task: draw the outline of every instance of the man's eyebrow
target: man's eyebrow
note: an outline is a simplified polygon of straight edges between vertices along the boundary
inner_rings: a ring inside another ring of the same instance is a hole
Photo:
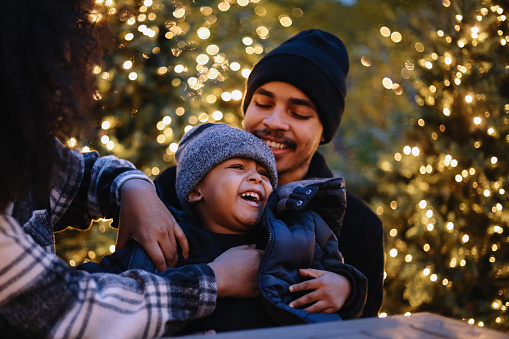
[[[291,104],[305,106],[310,108],[316,111],[316,108],[314,104],[310,101],[305,99],[295,98],[291,98],[287,101]]]
[[[259,88],[253,93],[258,94],[268,96],[268,97],[273,98],[275,97],[274,93],[263,88]]]

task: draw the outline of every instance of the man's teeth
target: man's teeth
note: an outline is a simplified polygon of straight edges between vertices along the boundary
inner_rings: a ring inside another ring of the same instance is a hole
[[[287,147],[287,145],[273,141],[269,140],[264,140],[264,141],[270,148],[275,149],[283,149]]]
[[[258,194],[254,192],[246,192],[241,194],[241,198],[247,198],[247,199],[252,201],[257,202],[261,199],[260,198]]]

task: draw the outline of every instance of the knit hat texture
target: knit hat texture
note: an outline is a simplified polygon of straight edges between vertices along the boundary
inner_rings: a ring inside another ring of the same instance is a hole
[[[277,187],[277,172],[275,159],[273,154],[269,147],[262,141],[252,134],[237,128],[224,124],[205,123],[192,129],[184,135],[180,142],[179,147],[175,155],[177,162],[176,188],[178,199],[186,211],[191,212],[191,210],[188,200],[189,195],[208,172],[221,163],[232,158],[245,158],[254,160],[263,166],[268,172],[271,184],[275,190]]]
[[[349,60],[346,48],[342,41],[332,34],[318,29],[312,29],[303,31],[284,42],[261,59],[254,67],[247,81],[246,91],[243,104],[243,111],[246,112],[255,90],[268,82],[277,81],[285,82],[298,88],[308,96],[317,109],[320,120],[323,126],[324,143],[330,142],[337,131],[345,108],[345,99],[347,91],[346,84],[346,79],[349,69]]]

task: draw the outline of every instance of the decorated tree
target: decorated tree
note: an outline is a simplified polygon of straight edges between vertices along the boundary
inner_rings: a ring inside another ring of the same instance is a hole
[[[507,17],[508,3],[500,1],[455,1],[443,0],[441,4],[430,3],[420,6],[418,11],[407,12],[395,11],[398,20],[393,22],[392,30],[404,26],[403,45],[412,54],[401,75],[402,85],[407,95],[413,96],[415,108],[403,116],[406,126],[393,152],[379,159],[379,185],[373,201],[384,222],[386,233],[386,273],[384,311],[390,314],[420,311],[428,311],[465,320],[472,324],[508,330],[509,284],[509,128],[509,31]]]
[[[375,168],[379,149],[391,145],[386,129],[390,120],[384,112],[398,112],[395,108],[405,102],[401,95],[398,100],[386,100],[390,93],[381,86],[381,77],[391,66],[379,51],[389,49],[389,45],[379,40],[378,28],[389,8],[383,2],[363,1],[346,5],[338,1],[281,1],[277,0],[225,1],[181,1],[153,0],[137,1],[123,0],[119,1],[97,1],[98,7],[93,19],[106,20],[113,34],[111,48],[105,51],[103,64],[97,66],[94,71],[98,79],[96,112],[98,116],[97,138],[91,140],[79,135],[69,140],[68,144],[86,151],[90,149],[98,150],[101,155],[112,154],[131,161],[148,175],[153,178],[168,166],[174,165],[174,154],[179,140],[186,130],[206,121],[227,123],[241,128],[243,117],[240,107],[246,79],[252,66],[265,54],[285,40],[303,29],[321,28],[340,36],[348,47],[351,61],[347,107],[339,134],[335,141],[322,149],[336,172],[344,174],[350,188],[358,187],[360,193],[372,191],[369,180],[364,177],[362,167]],[[71,264],[98,259],[112,250],[116,234],[104,221],[89,232],[67,231],[57,235],[57,253]],[[328,15],[332,10],[336,15]]]

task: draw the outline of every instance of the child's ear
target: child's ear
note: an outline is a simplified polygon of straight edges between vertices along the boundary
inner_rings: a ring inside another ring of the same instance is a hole
[[[201,200],[202,200],[203,197],[200,191],[196,188],[194,188],[189,195],[188,200],[189,203],[192,204],[197,202]]]

